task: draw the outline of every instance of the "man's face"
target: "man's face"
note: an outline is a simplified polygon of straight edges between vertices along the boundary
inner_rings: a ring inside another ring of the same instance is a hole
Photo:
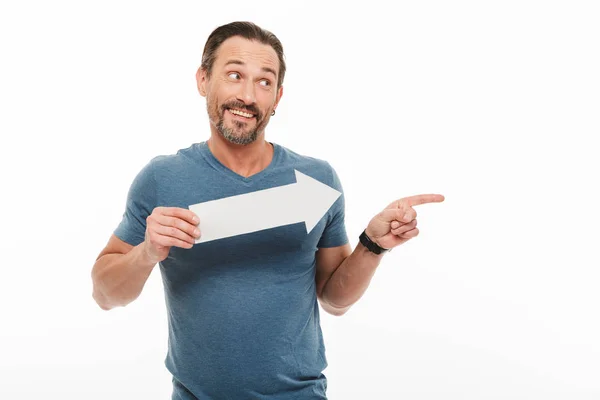
[[[282,94],[282,88],[277,88],[279,65],[279,61],[275,51],[271,46],[236,36],[230,38],[223,42],[217,51],[210,78],[206,75],[206,71],[199,69],[197,75],[198,88],[201,95],[207,97],[207,109],[210,121],[222,137],[234,144],[246,145],[255,141],[264,130],[270,118],[272,111],[277,105]]]

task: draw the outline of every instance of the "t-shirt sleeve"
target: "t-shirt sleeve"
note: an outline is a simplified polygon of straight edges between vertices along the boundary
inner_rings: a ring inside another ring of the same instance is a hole
[[[334,168],[327,162],[327,166],[330,168],[332,176],[332,183],[331,187],[341,192],[342,193],[334,203],[328,212],[328,221],[324,231],[317,245],[318,248],[337,247],[349,242],[345,226],[345,201],[344,194],[341,182]]]
[[[143,242],[145,238],[146,224],[146,220],[156,206],[156,190],[153,169],[153,160],[144,166],[134,179],[129,189],[127,197],[125,210],[121,221],[113,233],[125,242],[135,246]]]

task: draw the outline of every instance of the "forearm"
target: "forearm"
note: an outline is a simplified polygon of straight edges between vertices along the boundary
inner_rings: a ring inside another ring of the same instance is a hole
[[[360,299],[368,287],[373,276],[384,254],[377,255],[371,252],[359,242],[352,253],[345,259],[335,271],[327,282],[322,293],[323,300],[332,306],[339,309],[344,309],[349,307]]]
[[[142,252],[142,245],[134,246],[127,254],[106,254],[97,260],[92,270],[93,290],[93,297],[101,308],[107,310],[115,307],[127,305],[139,296],[152,270],[156,264],[146,259]]]

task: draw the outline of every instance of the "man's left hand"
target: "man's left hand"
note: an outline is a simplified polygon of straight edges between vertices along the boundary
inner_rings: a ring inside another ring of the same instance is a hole
[[[417,213],[412,206],[430,203],[442,202],[445,199],[443,195],[437,194],[423,194],[402,198],[393,202],[371,220],[366,229],[367,236],[381,247],[387,249],[391,249],[399,245],[404,243],[419,234],[416,217]]]

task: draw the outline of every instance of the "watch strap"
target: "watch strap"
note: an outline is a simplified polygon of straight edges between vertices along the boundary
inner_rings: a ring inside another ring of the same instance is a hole
[[[389,251],[389,249],[386,249],[381,247],[376,243],[371,240],[366,233],[366,228],[361,234],[359,237],[359,240],[363,246],[364,246],[370,251],[376,254],[381,254],[381,253]]]

